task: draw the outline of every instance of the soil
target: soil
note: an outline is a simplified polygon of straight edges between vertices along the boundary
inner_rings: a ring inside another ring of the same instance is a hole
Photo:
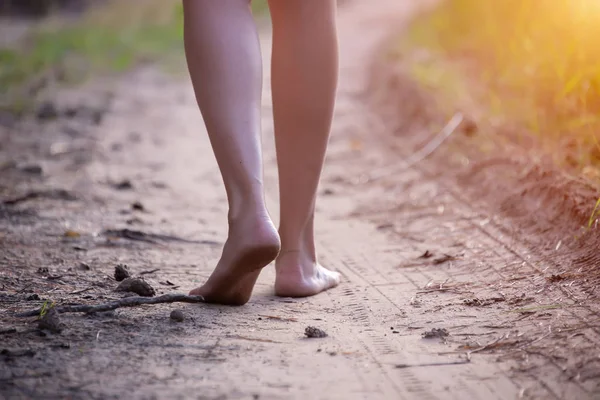
[[[438,116],[427,108],[427,98],[398,68],[379,61],[385,41],[416,11],[413,2],[380,0],[375,8],[368,2],[348,1],[340,8],[341,78],[335,122],[318,205],[318,247],[323,264],[343,274],[341,286],[314,298],[290,299],[273,296],[273,266],[262,273],[250,303],[242,307],[178,303],[148,304],[94,313],[54,312],[52,304],[63,307],[134,300],[131,293],[116,291],[115,268],[119,265],[156,292],[145,300],[188,291],[208,278],[226,237],[226,200],[218,169],[188,80],[175,79],[150,66],[106,81],[99,78],[83,87],[62,90],[52,100],[55,117],[12,120],[0,129],[0,250],[0,397],[10,399],[46,398],[101,399],[119,398],[274,399],[432,399],[597,398],[600,393],[599,323],[597,294],[597,228],[581,233],[583,202],[592,190],[536,164],[525,170],[517,154],[480,161],[464,139],[455,134],[429,157],[406,168],[402,162],[432,134],[427,130]],[[277,180],[268,78],[264,81],[264,152],[269,205],[276,218]],[[33,317],[20,317],[16,314],[42,308],[53,329]],[[266,61],[269,57],[270,37],[267,29],[261,36]],[[76,106],[92,111],[94,122],[81,113],[65,113]]]

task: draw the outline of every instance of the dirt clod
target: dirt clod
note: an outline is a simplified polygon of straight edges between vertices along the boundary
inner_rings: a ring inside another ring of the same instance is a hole
[[[425,339],[436,338],[444,338],[448,336],[449,336],[449,332],[444,328],[433,328],[432,330],[424,332],[421,336]]]
[[[126,265],[122,264],[118,264],[115,268],[114,277],[116,281],[120,282],[130,277],[131,275]]]
[[[20,167],[20,171],[28,174],[33,175],[39,176],[43,175],[43,169],[41,165],[37,164],[28,164]]]
[[[131,181],[127,179],[126,179],[116,183],[113,187],[117,190],[130,190],[134,188],[134,187]]]
[[[55,105],[51,102],[44,102],[38,109],[36,115],[37,119],[41,121],[51,120],[57,118],[59,114],[57,109]]]
[[[318,328],[310,326],[307,326],[305,330],[305,336],[309,338],[323,338],[328,336],[326,332]]]
[[[127,278],[121,282],[115,290],[119,292],[132,292],[144,297],[153,297],[156,293],[154,289],[146,281],[141,278]]]
[[[559,282],[567,278],[560,274],[554,274],[547,278],[546,278],[548,282],[553,283]]]
[[[183,322],[185,318],[185,317],[182,311],[177,309],[175,310],[173,310],[170,314],[170,319],[177,322]]]
[[[41,330],[45,330],[49,331],[53,333],[62,333],[62,325],[60,320],[59,315],[55,308],[50,308],[40,319],[38,323],[38,328]]]
[[[80,270],[85,271],[90,271],[91,269],[90,265],[84,262],[81,262],[78,267]]]
[[[137,201],[131,205],[131,206],[133,210],[138,211],[144,211],[146,210],[144,206],[141,202]]]

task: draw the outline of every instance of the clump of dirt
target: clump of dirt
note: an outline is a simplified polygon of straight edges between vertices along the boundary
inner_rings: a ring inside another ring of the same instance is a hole
[[[62,324],[59,317],[59,314],[56,309],[52,307],[39,319],[38,324],[38,328],[41,330],[47,330],[53,333],[62,333]]]
[[[421,336],[425,339],[438,338],[444,338],[449,336],[449,332],[444,328],[434,328],[429,331],[424,332]]]
[[[153,297],[156,293],[154,288],[142,278],[127,278],[120,283],[114,291],[121,292],[131,292],[139,295],[145,297]]]
[[[309,326],[305,328],[305,332],[304,333],[307,338],[323,338],[328,336],[328,334],[324,331],[318,328],[311,326]]]
[[[116,281],[120,282],[130,277],[131,275],[129,271],[127,266],[123,264],[118,264],[115,268],[114,277]]]

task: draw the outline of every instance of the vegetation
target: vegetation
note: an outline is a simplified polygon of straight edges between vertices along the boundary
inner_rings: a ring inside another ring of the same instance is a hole
[[[427,49],[430,58],[416,58],[411,71],[419,81],[441,88],[447,94],[462,98],[469,97],[473,104],[484,105],[489,116],[516,122],[519,126],[536,135],[561,165],[585,169],[596,168],[600,163],[600,54],[597,50],[600,43],[600,2],[593,0],[514,0],[492,1],[470,0],[446,0],[434,9],[415,20],[403,45],[408,44],[413,49]]]
[[[11,107],[20,102],[19,98],[29,98],[33,89],[44,85],[47,79],[70,80],[84,78],[91,72],[117,72],[125,70],[142,61],[165,61],[183,55],[182,31],[183,25],[182,6],[180,0],[154,0],[122,1],[112,0],[91,8],[78,18],[56,16],[46,18],[34,27],[23,40],[4,48],[0,48],[0,93],[6,94],[6,99],[0,99],[0,106]],[[258,13],[265,12],[266,4],[265,0],[254,0],[252,9]]]

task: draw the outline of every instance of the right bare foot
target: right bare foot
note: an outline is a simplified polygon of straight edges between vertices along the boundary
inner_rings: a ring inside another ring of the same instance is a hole
[[[276,262],[275,295],[285,297],[303,297],[312,296],[337,286],[340,282],[340,274],[334,271],[328,270],[307,256],[298,251],[287,251],[280,254]]]
[[[191,291],[189,295],[198,295],[203,296],[206,302],[230,305],[243,305],[250,299],[254,286],[262,268],[266,266],[277,257],[280,247],[280,240],[276,229],[268,216],[258,217],[254,216],[240,221],[230,222],[229,231],[229,236],[224,246],[221,258],[213,272],[205,284]]]

